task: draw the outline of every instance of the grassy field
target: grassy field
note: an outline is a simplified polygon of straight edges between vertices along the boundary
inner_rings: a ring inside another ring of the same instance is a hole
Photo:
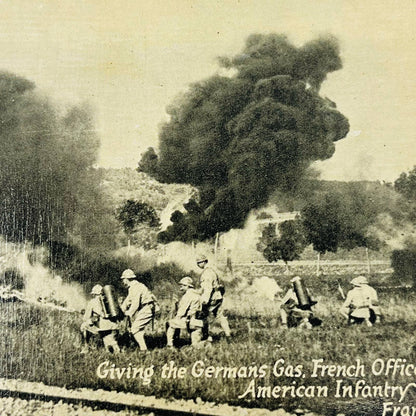
[[[106,353],[98,342],[86,356],[80,353],[80,315],[17,303],[0,303],[0,377],[18,378],[71,388],[84,387],[99,389],[135,392],[159,397],[200,398],[204,401],[237,404],[241,406],[275,408],[283,407],[287,410],[305,408],[325,415],[344,414],[381,414],[382,402],[391,400],[375,397],[334,397],[336,381],[342,379],[344,384],[354,384],[362,378],[368,386],[385,385],[386,380],[390,385],[405,386],[414,380],[415,376],[373,374],[370,370],[374,360],[406,359],[408,363],[416,363],[415,339],[416,295],[406,290],[378,289],[384,316],[383,323],[370,328],[362,326],[347,326],[337,311],[342,301],[336,290],[339,281],[346,288],[351,276],[335,276],[305,279],[317,298],[316,314],[323,319],[322,325],[312,330],[282,329],[278,317],[279,302],[257,298],[237,286],[227,291],[227,310],[234,336],[230,342],[220,336],[219,327],[213,324],[214,342],[200,349],[191,349],[186,338],[178,350],[165,349],[164,324],[167,318],[169,303],[163,300],[162,315],[155,321],[154,330],[148,333],[149,354],[140,353],[128,339],[124,336],[125,351],[117,356]],[[365,375],[338,377],[327,375],[312,377],[313,361],[322,358],[326,364],[355,365],[358,358],[365,368]],[[253,379],[257,395],[257,387],[287,386],[286,397],[267,397],[267,390],[262,390],[261,397],[254,397],[249,388]],[[183,378],[162,377],[163,366],[173,361],[175,367],[185,367]],[[312,397],[292,397],[289,387],[297,387],[307,385]],[[118,380],[115,368],[138,368],[136,378],[127,378],[126,373]],[[228,377],[229,373],[219,369],[216,378],[208,366],[237,368],[239,377]],[[410,389],[403,403],[416,403],[416,389]],[[317,386],[328,386],[328,397],[317,397]],[[295,377],[299,364],[305,377]],[[284,374],[280,375],[282,361],[277,360],[284,360]],[[258,373],[249,374],[249,366]],[[277,361],[276,372],[272,369]],[[101,364],[99,375],[96,368]]]

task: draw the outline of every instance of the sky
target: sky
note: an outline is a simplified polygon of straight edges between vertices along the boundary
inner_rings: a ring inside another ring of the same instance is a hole
[[[216,60],[220,56],[233,56],[242,50],[245,40],[252,33],[284,33],[297,46],[326,33],[334,35],[340,41],[343,69],[330,74],[321,89],[321,94],[336,102],[338,109],[350,120],[350,134],[336,144],[336,152],[332,158],[314,165],[321,173],[321,178],[331,180],[371,180],[394,181],[401,172],[411,170],[416,163],[416,42],[416,4],[414,0],[391,1],[387,0],[193,0],[35,0],[0,0],[0,69],[12,72],[34,81],[39,91],[50,97],[61,107],[87,101],[94,110],[97,131],[101,141],[98,165],[104,167],[136,167],[142,153],[150,146],[157,148],[159,125],[167,119],[165,108],[191,84],[222,72]]]

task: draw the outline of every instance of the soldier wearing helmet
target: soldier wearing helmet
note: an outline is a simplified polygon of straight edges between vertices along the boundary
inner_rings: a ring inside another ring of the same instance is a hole
[[[300,328],[311,329],[315,326],[319,326],[321,322],[320,318],[315,317],[312,308],[317,302],[312,300],[310,292],[305,286],[300,276],[295,276],[290,280],[291,286],[281,300],[280,309],[280,316],[283,328],[291,328],[296,327]]]
[[[173,347],[173,341],[175,337],[179,333],[181,329],[187,329],[191,336],[191,342],[193,346],[197,346],[201,344],[202,336],[202,329],[204,325],[203,321],[199,315],[201,314],[201,302],[199,293],[194,289],[193,282],[191,277],[185,276],[187,277],[182,278],[179,283],[181,291],[183,295],[178,304],[178,305],[175,317],[168,322],[169,325],[167,331],[167,347]]]
[[[128,289],[128,294],[121,306],[121,309],[126,317],[128,317],[130,322],[130,332],[139,346],[141,351],[146,351],[147,347],[144,336],[145,328],[147,325],[153,321],[155,315],[156,299],[149,289],[142,283],[138,281],[134,272],[130,269],[127,269],[122,272],[121,278],[122,282]]]
[[[117,329],[118,331],[118,325],[117,321],[108,316],[103,301],[103,288],[100,284],[96,284],[92,289],[90,293],[93,297],[88,303],[85,310],[83,322],[81,326],[81,331],[83,336],[84,346],[81,352],[85,354],[88,350],[88,343],[92,335],[99,335],[103,341],[105,347],[108,351],[116,353],[120,352],[120,349],[116,339]]]
[[[212,314],[214,318],[218,319],[224,332],[226,337],[230,337],[231,333],[227,318],[224,314],[222,306],[223,300],[224,288],[219,279],[217,272],[212,267],[208,266],[208,258],[204,255],[200,255],[196,261],[198,267],[202,269],[202,272],[200,278],[200,285],[202,293],[201,296],[202,309],[205,313],[207,318]],[[208,338],[208,324],[206,319],[203,331],[203,339]]]
[[[378,298],[376,290],[369,285],[366,276],[359,276],[352,279],[350,283],[352,284],[353,288],[348,292],[345,300],[340,310],[341,314],[347,318],[349,324],[366,323],[366,325],[371,327],[380,317],[381,313],[378,304]]]

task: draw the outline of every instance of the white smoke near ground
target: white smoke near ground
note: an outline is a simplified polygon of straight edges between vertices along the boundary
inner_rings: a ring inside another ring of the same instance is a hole
[[[262,230],[270,224],[274,224],[277,230],[277,225],[283,221],[296,219],[297,212],[288,212],[280,213],[276,205],[269,204],[269,205],[260,209],[252,210],[248,216],[243,229],[233,229],[221,235],[219,243],[219,258],[224,260],[229,256],[233,263],[247,263],[265,260],[261,253],[257,250],[257,245],[262,234]]]
[[[226,310],[235,311],[237,309],[239,313],[258,314],[265,316],[275,317],[279,315],[280,297],[283,293],[282,289],[274,279],[267,276],[262,276],[262,277],[251,279],[249,278],[241,279],[237,287],[224,298],[224,306]]]
[[[252,287],[254,292],[258,297],[263,298],[261,297],[268,299],[272,301],[274,300],[276,295],[282,293],[283,291],[280,287],[275,280],[267,276],[262,276],[261,278],[257,278],[253,280]]]
[[[196,264],[196,258],[202,255],[207,256],[209,263],[221,271],[222,278],[227,279],[247,280],[245,276],[240,276],[238,269],[232,273],[227,267],[229,262],[232,266],[263,262],[267,262],[256,247],[262,234],[262,230],[270,224],[274,224],[278,231],[278,224],[284,221],[295,219],[299,212],[278,212],[278,208],[274,203],[260,209],[253,210],[248,217],[243,229],[232,229],[207,242],[194,244],[179,242],[172,242],[165,245],[159,245],[157,249],[147,251],[143,248],[133,247],[129,248],[129,256],[140,258],[140,266],[136,271],[145,271],[155,266],[165,263],[174,263],[183,269],[185,273],[196,272],[198,275],[201,271]],[[387,212],[379,215],[376,222],[369,227],[368,234],[379,239],[386,244],[388,250],[404,249],[412,240],[416,246],[416,227],[409,222],[402,221],[399,225]],[[268,287],[267,281],[258,286]],[[123,248],[123,253],[126,254],[127,248]],[[256,283],[251,289],[255,290]],[[261,289],[258,294],[261,298]]]
[[[206,256],[210,264],[216,264],[217,260],[213,251],[212,245],[205,243],[200,243],[193,245],[180,242],[173,242],[164,246],[158,258],[158,264],[162,263],[173,262],[183,269],[187,273],[193,271],[197,273],[202,271],[196,266],[196,259],[202,255]]]
[[[221,258],[229,256],[233,263],[242,263],[261,260],[261,254],[256,249],[256,245],[261,234],[261,226],[256,219],[256,213],[252,211],[248,216],[242,229],[232,229],[220,236],[220,256]]]
[[[79,311],[85,307],[86,299],[81,285],[74,283],[65,283],[59,275],[54,274],[46,267],[42,264],[42,260],[46,254],[46,250],[39,248],[35,249],[26,247],[25,245],[9,243],[2,241],[0,245],[0,259],[1,257],[0,273],[4,274],[6,270],[15,270],[24,280],[24,285],[23,294],[26,299],[33,302],[37,301],[50,302],[56,305]]]
[[[209,242],[185,243],[177,241],[162,245],[159,245],[157,249],[147,251],[143,248],[134,246],[129,248],[125,247],[116,251],[116,255],[123,255],[134,258],[140,258],[140,264],[136,271],[144,271],[163,263],[174,263],[183,269],[185,273],[193,272],[200,273],[201,271],[196,264],[196,259],[202,255],[207,257],[210,265],[219,268],[224,268],[229,261],[232,264],[239,264],[263,261],[265,260],[261,253],[257,250],[256,246],[259,241],[263,229],[270,224],[278,224],[283,221],[294,219],[298,212],[294,212],[278,213],[276,205],[269,205],[261,209],[253,210],[248,217],[242,229],[232,229],[215,237]]]
[[[375,224],[369,227],[368,233],[377,237],[381,241],[385,242],[390,249],[395,250],[404,249],[410,241],[416,243],[416,226],[409,222],[403,222],[399,226],[387,212],[379,215]]]
[[[167,227],[172,224],[171,217],[173,212],[178,211],[185,213],[186,211],[184,204],[188,203],[191,198],[198,199],[197,190],[191,187],[186,187],[185,190],[181,189],[176,192],[172,192],[170,200],[168,204],[162,211],[159,216],[159,220],[161,225],[159,230],[164,231]]]
[[[47,301],[55,302],[59,305],[67,307],[76,310],[80,310],[85,306],[86,300],[81,286],[75,283],[65,283],[59,275],[53,275],[46,267],[39,263],[31,264],[23,252],[18,258],[18,269],[25,278],[25,295],[28,299],[35,300],[43,299]]]
[[[175,241],[167,244],[159,245],[156,249],[146,250],[142,247],[132,246],[130,248],[124,247],[113,252],[114,255],[126,258],[131,258],[135,272],[144,272],[158,265],[169,263],[173,263],[183,269],[185,273],[193,272],[201,272],[196,263],[196,258],[201,255],[205,255],[211,264],[215,264],[216,260],[213,251],[212,244],[204,243],[199,243],[195,245]]]

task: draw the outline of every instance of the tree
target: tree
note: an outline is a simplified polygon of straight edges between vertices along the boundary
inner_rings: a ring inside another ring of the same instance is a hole
[[[279,236],[275,238],[271,238],[263,252],[264,257],[270,262],[272,262],[282,259],[287,265],[289,261],[291,261],[299,259],[301,254],[307,245],[301,221],[298,219],[285,221],[279,224]]]
[[[262,231],[262,233],[257,244],[256,245],[256,249],[263,254],[266,247],[270,245],[271,244],[273,240],[277,238],[276,231],[276,225],[273,223],[269,223]]]
[[[402,173],[399,177],[394,183],[394,189],[401,195],[403,199],[400,205],[401,212],[405,214],[406,219],[410,220],[413,224],[416,223],[416,165],[410,172],[406,173]]]
[[[116,217],[123,227],[125,232],[129,237],[129,245],[130,243],[130,238],[134,239],[136,243],[142,245],[145,249],[149,249],[153,247],[156,241],[156,230],[158,230],[160,226],[159,218],[154,208],[147,203],[134,200],[126,200],[124,204],[118,209]]]
[[[410,172],[406,173],[401,173],[398,179],[394,183],[394,188],[407,199],[411,201],[416,202],[416,165]]]
[[[117,218],[122,224],[126,233],[130,233],[134,232],[136,226],[140,224],[146,224],[151,227],[160,227],[159,219],[157,214],[153,207],[146,203],[133,200],[126,200],[124,204],[118,209]]]
[[[339,247],[350,249],[357,247],[378,248],[379,242],[375,237],[370,235],[368,231],[370,226],[376,221],[379,211],[379,207],[366,195],[365,191],[351,186],[342,193],[338,192],[329,192],[314,198],[305,205],[301,212],[302,221],[306,236],[307,241],[313,245],[314,250],[321,254],[327,252],[336,252]]]
[[[338,214],[340,207],[340,200],[331,194],[327,194],[321,199],[316,199],[307,204],[301,211],[301,216],[306,235],[307,241],[313,245],[313,249],[319,253],[323,254],[328,251],[336,252],[339,246],[340,232],[340,218]]]
[[[396,279],[401,282],[407,282],[411,281],[414,285],[416,282],[416,248],[415,244],[406,244],[406,247],[402,249],[393,250],[391,257],[391,265],[394,271],[393,276]]]
[[[155,151],[151,146],[142,156],[137,169],[138,172],[144,172],[156,178],[157,180],[157,167],[158,157]]]
[[[394,271],[393,276],[400,281],[412,281],[414,286],[416,279],[416,243],[411,235],[408,235],[405,241],[404,248],[395,250],[392,252],[391,259],[391,264]],[[411,171],[401,173],[399,177],[394,183],[394,189],[400,193],[404,197],[405,201],[400,204],[401,209],[407,213],[407,216],[413,224],[416,222],[416,166]]]

